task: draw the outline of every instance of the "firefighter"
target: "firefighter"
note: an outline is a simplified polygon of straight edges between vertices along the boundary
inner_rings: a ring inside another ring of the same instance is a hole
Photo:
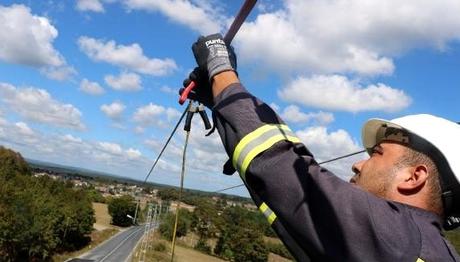
[[[352,169],[355,174],[348,184],[326,169],[318,165],[313,155],[270,107],[252,95],[241,85],[236,72],[236,57],[232,48],[225,44],[220,33],[201,38],[193,44],[192,49],[198,66],[184,82],[184,86],[194,80],[198,86],[189,96],[212,109],[216,126],[230,160],[224,166],[224,173],[232,173],[232,169],[237,170],[255,203],[297,261],[418,261],[460,261],[460,257],[443,235],[442,227],[451,229],[459,225],[460,205],[460,125],[441,118],[429,115],[413,115],[391,120],[372,119],[365,123],[362,132],[362,141],[371,158],[352,165]]]

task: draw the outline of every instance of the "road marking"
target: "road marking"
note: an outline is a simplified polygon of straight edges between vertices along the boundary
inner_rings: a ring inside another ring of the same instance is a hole
[[[133,232],[129,235],[122,241],[108,254],[100,260],[99,261],[99,262],[103,262],[106,259],[112,254],[125,242],[133,235],[142,229],[142,227]]]

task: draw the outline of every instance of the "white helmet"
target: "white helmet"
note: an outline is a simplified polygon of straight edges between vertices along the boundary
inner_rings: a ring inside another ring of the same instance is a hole
[[[446,219],[444,226],[447,230],[460,225],[460,125],[454,122],[438,117],[426,114],[411,115],[391,120],[391,121],[380,119],[372,119],[366,122],[362,130],[362,139],[363,145],[368,151],[373,147],[384,139],[396,140],[408,144],[411,148],[424,153],[431,158],[439,169],[443,203]],[[393,132],[402,130],[406,132]]]

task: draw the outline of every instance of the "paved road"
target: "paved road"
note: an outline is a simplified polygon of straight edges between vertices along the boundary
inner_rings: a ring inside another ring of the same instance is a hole
[[[144,232],[144,226],[136,226],[128,229],[124,231],[119,233],[92,250],[82,255],[78,258],[73,259],[69,261],[75,262],[79,261],[96,262],[121,262],[125,261],[133,250],[137,243],[141,238]]]

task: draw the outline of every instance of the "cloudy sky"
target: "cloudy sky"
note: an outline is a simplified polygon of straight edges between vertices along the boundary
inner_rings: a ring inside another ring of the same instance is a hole
[[[142,0],[0,1],[0,144],[21,152],[27,158],[86,168],[142,180],[145,176],[184,109],[177,102],[177,88],[195,65],[190,47],[199,35],[225,31],[243,1],[191,0]],[[389,119],[413,113],[429,113],[460,121],[460,72],[460,2],[456,0],[361,1],[357,0],[293,0],[275,1],[267,0],[259,2],[233,42],[238,57],[240,78],[249,90],[272,106],[296,132],[320,161],[361,150],[360,129],[367,118],[376,117]],[[226,157],[218,136],[205,137],[202,124],[198,117],[193,125],[188,158],[188,170],[185,187],[213,191],[239,184],[240,178],[221,175],[221,169]],[[149,181],[174,185],[179,185],[180,163],[185,134],[181,128],[175,136]],[[359,156],[327,165],[339,176],[347,180],[351,174],[350,164],[365,155]],[[227,192],[245,195],[243,187]]]

